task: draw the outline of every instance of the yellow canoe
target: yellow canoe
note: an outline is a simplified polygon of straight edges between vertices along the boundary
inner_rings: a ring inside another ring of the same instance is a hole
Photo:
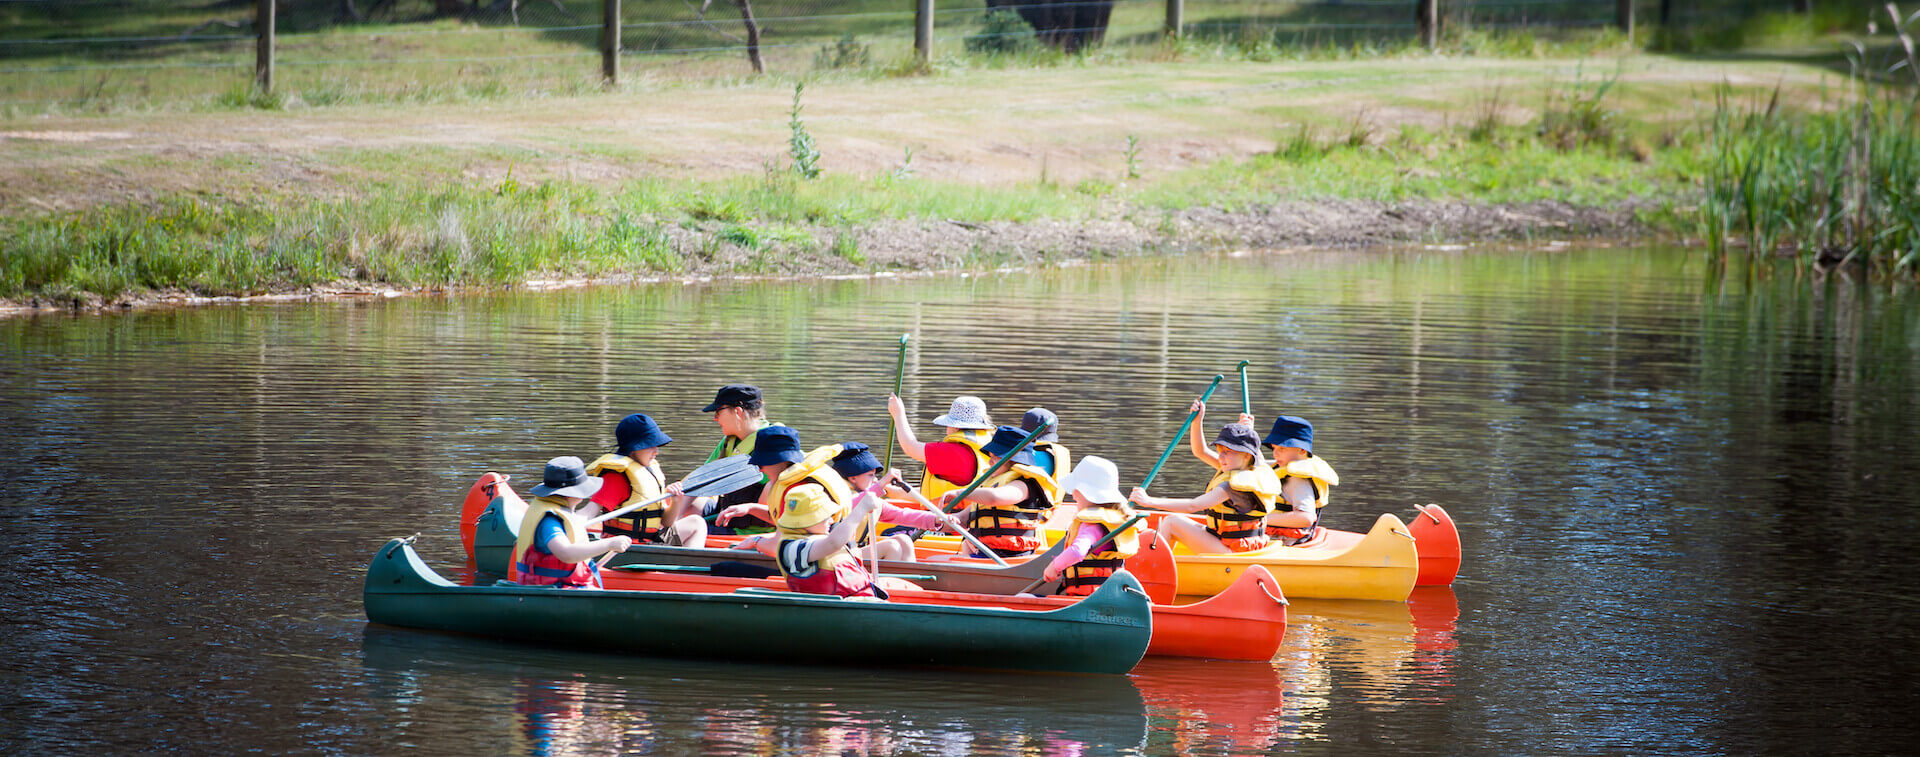
[[[1235,582],[1248,565],[1259,564],[1274,575],[1287,597],[1407,601],[1419,575],[1419,557],[1410,528],[1394,514],[1382,514],[1367,533],[1345,546],[1295,547],[1276,545],[1252,552],[1228,554],[1195,554],[1181,544],[1174,547],[1177,576],[1177,595],[1202,597],[1217,595]],[[923,559],[958,550],[962,544],[956,536],[926,535],[917,543]],[[1050,544],[1064,536],[1058,529],[1045,529],[1045,537]]]
[[[1368,600],[1407,601],[1419,574],[1419,561],[1414,539],[1405,523],[1393,514],[1382,514],[1363,538],[1343,549],[1275,545],[1251,552],[1227,554],[1195,554],[1182,545],[1175,545],[1178,595],[1210,596],[1227,589],[1249,565],[1261,565],[1274,575],[1289,598],[1363,599]]]

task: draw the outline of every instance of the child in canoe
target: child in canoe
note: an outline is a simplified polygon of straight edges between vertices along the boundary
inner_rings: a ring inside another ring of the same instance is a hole
[[[603,484],[580,514],[589,518],[664,496],[668,498],[604,522],[600,527],[606,535],[631,537],[635,542],[699,548],[704,545],[707,529],[699,507],[702,503],[679,493],[680,482],[668,484],[657,461],[661,447],[673,441],[648,415],[636,413],[623,418],[615,428],[617,450],[596,460],[587,467],[587,473],[600,478]]]
[[[1262,440],[1273,453],[1273,468],[1281,483],[1281,497],[1266,518],[1266,533],[1270,539],[1282,544],[1297,545],[1309,542],[1319,535],[1320,512],[1326,507],[1331,487],[1339,484],[1337,473],[1322,459],[1312,454],[1313,428],[1310,422],[1296,416],[1281,416],[1275,420],[1270,433]]]
[[[1119,491],[1117,469],[1113,463],[1099,456],[1087,456],[1058,482],[1060,487],[1070,492],[1073,501],[1078,507],[1069,536],[1071,545],[1048,565],[1043,574],[1048,581],[1064,578],[1059,594],[1076,596],[1088,595],[1124,565],[1125,560],[1139,551],[1139,523],[1134,523],[1095,550],[1095,545],[1135,515]]]
[[[734,505],[718,513],[717,523],[724,526],[739,518],[752,518],[777,523],[792,492],[797,490],[818,491],[829,501],[837,504],[842,514],[851,507],[855,491],[831,464],[842,451],[841,445],[828,445],[803,454],[797,432],[790,427],[776,426],[762,429],[757,434],[749,462],[758,467],[769,481],[759,503]],[[881,559],[910,559],[913,552],[910,540],[900,539],[882,539],[871,547]],[[738,547],[758,549],[770,555],[777,538],[761,537],[741,541]]]
[[[797,487],[786,492],[776,519],[778,540],[774,555],[777,566],[791,591],[848,597],[869,597],[886,598],[886,593],[876,584],[875,577],[849,546],[867,517],[878,509],[880,500],[872,491],[862,491],[856,497],[858,502],[848,511],[821,487]]]
[[[1251,426],[1243,423],[1232,423],[1223,427],[1209,451],[1217,462],[1217,472],[1208,485],[1205,493],[1190,499],[1171,499],[1150,496],[1143,488],[1134,488],[1129,500],[1139,505],[1182,513],[1201,513],[1207,518],[1204,526],[1189,519],[1169,517],[1162,520],[1162,529],[1169,539],[1198,553],[1231,553],[1257,550],[1268,544],[1263,522],[1281,488],[1273,470],[1262,463],[1257,437]],[[1198,430],[1200,417],[1196,415],[1186,432],[1191,436]]]
[[[856,490],[865,490],[879,485],[879,495],[883,497],[903,496],[917,500],[924,509],[902,508],[883,499],[878,508],[879,520],[902,527],[922,531],[938,531],[944,529],[957,534],[963,529],[956,520],[938,509],[936,505],[905,485],[897,468],[882,474],[881,463],[867,445],[859,442],[847,442],[840,445],[843,451],[833,459],[833,468]],[[904,533],[892,533],[885,538],[899,542],[898,550],[904,552],[904,559],[913,561],[912,537]]]
[[[987,468],[1010,456],[1009,464],[1003,471],[968,494],[966,501],[972,505],[971,513],[964,519],[968,530],[1000,557],[1026,557],[1046,545],[1039,530],[1060,500],[1058,485],[1050,475],[1036,466],[1030,450],[1013,451],[1027,435],[1017,427],[1001,425],[981,451],[989,458]],[[936,500],[944,510],[953,510],[956,491],[944,493]]]
[[[511,562],[514,581],[525,585],[570,588],[597,588],[601,586],[597,566],[591,560],[603,554],[625,552],[633,541],[624,535],[589,542],[583,522],[575,516],[574,509],[601,488],[603,480],[588,475],[581,460],[575,456],[553,458],[545,465],[542,484],[531,489],[534,496],[521,523]]]
[[[989,464],[982,450],[991,437],[994,428],[983,401],[974,396],[959,396],[951,404],[949,412],[934,419],[934,424],[946,427],[946,434],[942,441],[923,443],[918,440],[907,418],[903,401],[897,395],[888,395],[888,410],[895,422],[896,438],[906,456],[926,464],[926,473],[922,476],[921,493],[930,499],[937,499],[946,492],[959,490],[970,484]]]

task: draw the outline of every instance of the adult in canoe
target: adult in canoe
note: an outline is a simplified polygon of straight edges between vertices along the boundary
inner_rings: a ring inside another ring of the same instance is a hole
[[[896,440],[906,455],[927,465],[920,487],[924,496],[934,499],[947,492],[964,488],[989,466],[982,448],[991,438],[994,428],[984,402],[977,397],[963,395],[954,400],[948,412],[933,419],[934,424],[945,427],[946,435],[941,441],[926,443],[919,441],[907,419],[904,403],[897,395],[889,394],[888,410],[894,421]]]
[[[701,411],[710,413],[724,435],[705,462],[752,452],[755,446],[758,431],[781,424],[767,420],[762,392],[758,387],[746,384],[729,384],[719,389],[713,401]],[[767,482],[720,496],[714,504],[714,512],[734,505],[757,502]],[[761,533],[771,530],[772,522],[755,518],[734,519],[729,525],[716,525],[712,533]]]
[[[1263,441],[1273,453],[1273,468],[1281,484],[1281,497],[1266,518],[1266,532],[1270,540],[1289,545],[1306,544],[1318,535],[1320,514],[1327,504],[1331,487],[1340,483],[1337,474],[1323,459],[1312,454],[1313,425],[1305,419],[1293,416],[1279,416]]]
[[[1058,418],[1053,412],[1043,407],[1034,407],[1023,415],[1021,426],[1022,431],[1030,432],[1045,425],[1049,429],[1036,439],[1031,446],[1037,466],[1058,479],[1073,469],[1069,449],[1058,442]]]
[[[615,428],[616,449],[587,466],[587,474],[601,478],[602,485],[580,513],[588,518],[666,496],[665,500],[641,507],[601,524],[601,530],[609,536],[626,536],[637,542],[696,547],[704,546],[707,530],[700,506],[709,504],[681,494],[679,482],[668,484],[657,460],[661,447],[673,441],[649,415],[634,413],[623,418]]]
[[[598,567],[591,560],[601,554],[625,552],[633,541],[624,535],[589,542],[583,521],[575,516],[575,508],[601,488],[603,480],[589,475],[578,457],[566,456],[552,459],[544,466],[543,483],[530,489],[535,499],[528,505],[511,558],[513,578],[519,584],[568,588],[599,588]]]
[[[1117,468],[1110,460],[1097,456],[1087,456],[1059,481],[1060,488],[1070,492],[1072,500],[1078,506],[1069,538],[1072,544],[1052,560],[1043,575],[1048,582],[1064,577],[1059,594],[1075,596],[1088,595],[1124,565],[1125,559],[1139,552],[1139,527],[1137,522],[1094,551],[1095,544],[1133,517],[1133,512],[1117,488],[1118,480]]]
[[[1218,470],[1203,494],[1191,499],[1173,499],[1150,496],[1144,488],[1134,488],[1129,500],[1143,506],[1184,513],[1202,513],[1207,520],[1204,526],[1184,518],[1167,518],[1160,522],[1169,539],[1198,553],[1233,553],[1254,551],[1268,545],[1264,521],[1282,487],[1272,469],[1261,463],[1258,438],[1250,425],[1232,422],[1223,427],[1210,450],[1218,461]],[[1197,414],[1186,431],[1191,436],[1199,427]]]
[[[873,575],[850,546],[868,515],[876,511],[881,501],[874,493],[878,487],[858,493],[853,507],[848,511],[821,487],[803,486],[788,490],[776,519],[779,540],[775,555],[777,565],[791,591],[849,597],[875,597],[884,599],[887,595],[876,583]]]
[[[1028,434],[1015,426],[1000,426],[982,450],[990,468],[1005,457],[1012,457],[1004,470],[969,493],[966,498],[972,509],[964,520],[969,531],[995,553],[1003,557],[1021,557],[1030,555],[1046,546],[1039,529],[1061,499],[1055,479],[1036,465],[1031,451],[1020,447]],[[955,492],[942,493],[936,501],[945,510],[953,510]]]

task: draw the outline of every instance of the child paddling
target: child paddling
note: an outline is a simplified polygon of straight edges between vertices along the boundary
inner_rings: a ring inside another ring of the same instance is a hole
[[[1036,407],[1027,411],[1022,418],[1021,429],[1027,433],[1046,425],[1047,430],[1034,440],[1031,446],[1037,466],[1057,479],[1073,469],[1069,449],[1058,442],[1058,416],[1044,407]]]
[[[759,467],[770,483],[765,486],[760,503],[733,505],[718,514],[717,523],[724,526],[739,518],[752,518],[777,523],[785,504],[796,490],[817,491],[844,511],[850,507],[855,491],[831,464],[842,451],[841,445],[830,445],[802,454],[798,433],[792,428],[777,426],[762,429],[757,435],[748,462]],[[880,559],[911,559],[912,544],[904,540],[883,540],[870,547]],[[744,540],[738,546],[770,553],[776,540],[764,537]]]
[[[566,456],[552,459],[545,465],[542,484],[530,489],[535,498],[528,505],[511,558],[514,581],[525,585],[570,588],[600,588],[599,571],[592,559],[603,554],[625,552],[633,541],[624,535],[589,542],[583,521],[576,517],[574,509],[601,488],[603,480],[588,475],[581,460],[576,457]]]
[[[1094,545],[1135,515],[1117,488],[1118,480],[1117,468],[1112,462],[1098,456],[1087,456],[1059,481],[1060,487],[1070,492],[1072,500],[1078,507],[1069,536],[1071,544],[1048,565],[1043,574],[1047,581],[1065,578],[1058,593],[1074,596],[1089,595],[1125,564],[1126,559],[1139,552],[1139,526],[1135,522],[1094,551]]]
[[[982,450],[990,467],[1004,457],[1011,457],[1005,470],[972,491],[965,499],[974,507],[965,521],[968,530],[1000,557],[1028,556],[1045,545],[1039,530],[1060,500],[1058,485],[1050,475],[1036,466],[1031,451],[1023,448],[1015,452],[1027,435],[1015,426],[1000,426]],[[946,510],[953,510],[955,491],[942,494],[936,501]]]
[[[938,499],[942,494],[967,487],[989,464],[981,448],[990,440],[994,428],[983,401],[973,396],[959,396],[952,402],[949,412],[933,419],[934,424],[945,427],[946,435],[941,441],[925,443],[918,440],[906,415],[904,403],[898,396],[889,394],[888,410],[894,421],[896,439],[907,456],[927,465],[921,483],[921,493],[930,499]]]
[[[1253,551],[1268,545],[1264,520],[1280,490],[1280,483],[1273,471],[1261,462],[1258,439],[1251,426],[1243,423],[1234,423],[1223,426],[1210,451],[1217,462],[1217,472],[1208,485],[1205,493],[1190,499],[1153,498],[1144,488],[1134,488],[1129,500],[1143,506],[1183,513],[1203,513],[1206,518],[1205,526],[1185,518],[1168,517],[1162,520],[1162,529],[1173,542],[1186,545],[1195,553],[1228,553]],[[1196,415],[1186,431],[1190,436],[1198,430],[1200,415]]]

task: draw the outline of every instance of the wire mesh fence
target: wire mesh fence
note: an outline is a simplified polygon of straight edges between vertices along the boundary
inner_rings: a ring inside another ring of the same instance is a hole
[[[573,92],[601,86],[605,0],[280,0],[276,7],[274,89],[307,103]],[[196,100],[244,104],[262,96],[254,86],[257,0],[0,0],[0,105],[104,108]],[[1171,3],[1180,3],[1183,35],[1194,41],[1277,47],[1411,43],[1417,34],[1413,0],[1038,0],[945,0],[931,5],[933,58],[1128,50],[1165,44]],[[915,57],[915,0],[621,0],[619,17],[621,70],[627,80],[740,76],[752,72],[750,58],[772,73],[800,73],[822,69],[905,65]],[[1447,27],[1573,29],[1614,23],[1619,0],[1438,0]]]

